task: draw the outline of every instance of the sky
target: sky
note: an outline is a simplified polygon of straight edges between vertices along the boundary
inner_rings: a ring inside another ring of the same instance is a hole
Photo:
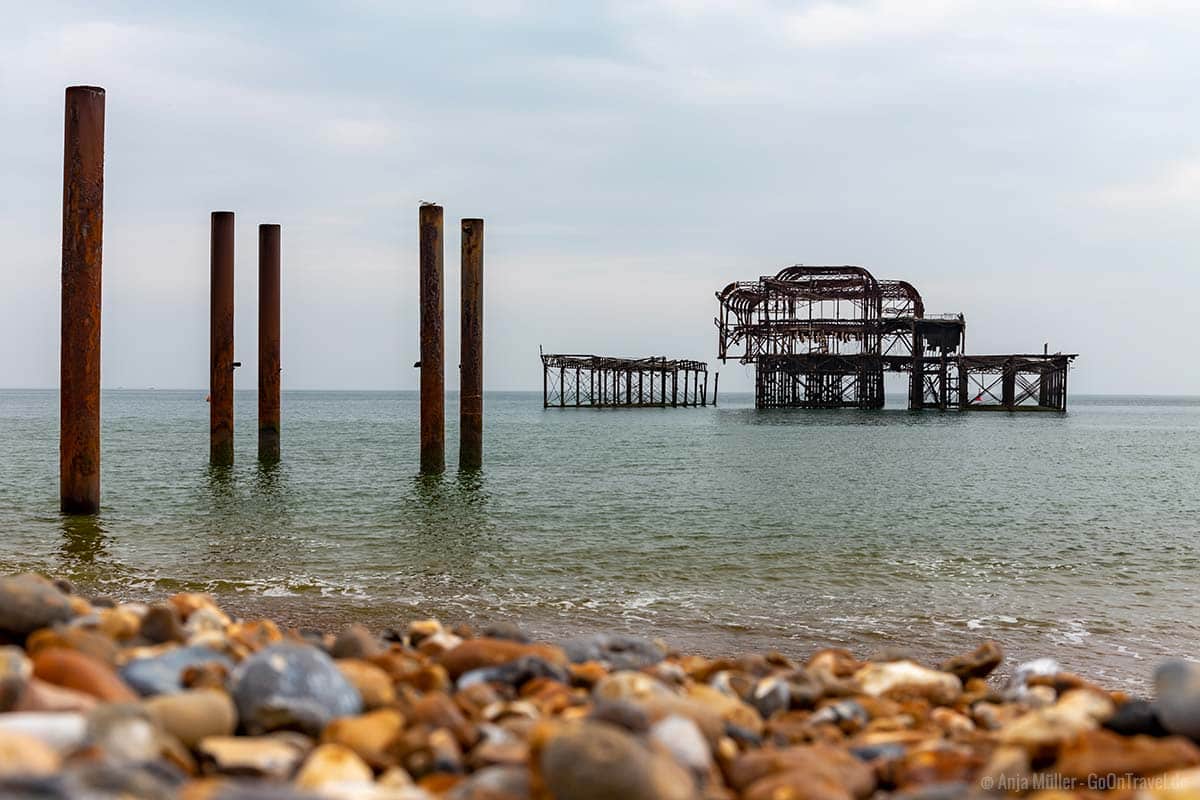
[[[457,387],[459,218],[485,217],[485,388],[540,388],[539,351],[716,359],[716,290],[797,263],[857,264],[918,286],[930,313],[965,313],[971,352],[1079,352],[1070,387],[1076,392],[1200,394],[1200,269],[1200,106],[1194,98],[1200,67],[1200,5],[1185,0],[816,0],[664,0],[383,2],[0,2],[0,383],[4,387],[55,387],[58,379],[63,91],[70,84],[97,84],[107,90],[102,381],[105,387],[201,388],[207,385],[209,212],[229,209],[237,214],[236,388],[256,386],[256,227],[262,221],[282,224],[283,382],[284,389],[411,389],[417,387],[417,207],[425,200],[445,206],[447,387]],[[722,391],[751,388],[752,368],[731,363],[720,368]]]

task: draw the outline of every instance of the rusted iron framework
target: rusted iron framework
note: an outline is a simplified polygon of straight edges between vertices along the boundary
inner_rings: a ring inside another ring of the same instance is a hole
[[[544,407],[692,407],[709,405],[707,364],[703,362],[652,357],[636,359],[574,354],[542,354]]]
[[[795,265],[755,281],[731,283],[718,293],[718,357],[724,362],[731,358],[756,367],[756,407],[769,407],[878,409],[884,406],[884,372],[909,372],[909,407],[947,409],[1066,410],[1066,376],[1075,354],[1009,355],[964,355],[966,324],[962,314],[927,316],[921,295],[910,282],[878,279],[860,266],[815,266]]]

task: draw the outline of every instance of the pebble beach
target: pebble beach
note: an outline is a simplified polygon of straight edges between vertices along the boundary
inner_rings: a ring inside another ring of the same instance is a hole
[[[1020,796],[1041,798],[1200,798],[1200,668],[1188,661],[1166,661],[1157,667],[1153,697],[1134,697],[1061,670],[1051,653],[1036,661],[1005,665],[1001,643],[988,641],[936,664],[920,662],[902,648],[861,654],[840,648],[819,649],[798,661],[770,651],[716,659],[677,651],[648,635],[595,633],[553,642],[530,641],[516,624],[496,624],[477,629],[430,620],[405,620],[379,631],[354,623],[336,630],[291,629],[267,619],[235,619],[204,594],[182,593],[143,603],[81,594],[67,582],[23,573],[0,579],[0,798],[95,798],[453,800],[843,800]]]

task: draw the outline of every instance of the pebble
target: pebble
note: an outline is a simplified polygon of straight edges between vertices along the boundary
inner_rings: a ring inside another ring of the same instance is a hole
[[[65,622],[75,616],[69,596],[61,591],[54,583],[39,575],[31,574],[22,574],[13,576],[0,577],[0,633],[23,637],[40,628],[50,627],[56,623]]]
[[[755,708],[735,696],[731,696],[704,684],[698,684],[688,688],[687,697],[714,712],[730,726],[753,736],[761,734],[764,727],[764,721]]]
[[[47,775],[55,773],[61,767],[61,758],[56,750],[41,740],[31,735],[9,731],[0,731],[0,776],[24,775],[28,776]]]
[[[71,751],[82,745],[86,737],[87,719],[85,715],[78,713],[17,712],[17,713],[0,714],[0,732],[8,732],[28,735],[45,743],[60,753]]]
[[[87,717],[86,741],[103,752],[109,760],[117,763],[132,764],[151,761],[157,758],[163,749],[160,730],[146,709],[137,704],[116,703],[98,706]]]
[[[500,639],[480,638],[465,641],[437,657],[437,662],[455,679],[472,670],[496,666],[514,661],[524,656],[536,656],[558,665],[564,665],[568,662],[565,653],[557,647],[540,644],[526,644]]]
[[[88,712],[100,702],[93,696],[61,687],[33,678],[28,683],[12,710],[33,712],[42,711],[65,711]]]
[[[350,658],[341,658],[336,661],[336,665],[343,675],[359,693],[365,710],[371,710],[392,704],[396,699],[396,692],[391,679],[384,670],[368,662]]]
[[[159,762],[147,764],[115,764],[104,761],[72,765],[65,770],[61,777],[62,796],[74,800],[126,800],[126,798],[140,800],[174,800],[185,777],[177,770]]]
[[[206,634],[214,633],[223,635],[225,630],[231,623],[229,617],[215,607],[207,606],[201,606],[190,612],[185,618],[184,629],[189,638],[189,643],[193,638],[200,637]]]
[[[697,787],[688,772],[667,756],[653,753],[631,735],[604,723],[581,721],[561,725],[551,732],[537,756],[537,769],[553,800],[609,800],[615,798],[626,800],[694,800]]]
[[[44,628],[34,632],[26,639],[26,651],[31,657],[47,649],[59,648],[78,651],[110,666],[115,665],[120,648],[116,642],[98,630],[81,627],[71,627],[57,626],[53,628]]]
[[[140,625],[139,631],[142,637],[154,644],[185,641],[187,635],[177,610],[172,604],[162,603],[150,606]]]
[[[33,674],[32,663],[20,647],[4,646],[0,648],[0,711],[8,711],[13,709],[27,689]]]
[[[974,652],[953,657],[944,662],[940,667],[941,671],[952,673],[964,683],[972,678],[984,678],[991,674],[1003,661],[1004,655],[1001,646],[992,640],[983,642]]]
[[[131,702],[137,699],[136,693],[106,664],[77,651],[51,647],[36,654],[33,659],[33,672],[36,677],[49,683],[86,694],[105,702]]]
[[[640,672],[620,671],[611,673],[600,680],[593,689],[592,695],[597,699],[616,700],[632,700],[636,701],[674,696],[668,686],[651,676]]]
[[[597,662],[612,670],[637,670],[657,664],[663,660],[665,654],[652,640],[636,636],[600,633],[591,636],[574,638],[563,642],[561,646],[569,660],[574,663]]]
[[[752,689],[749,700],[763,718],[767,719],[777,713],[789,710],[792,705],[792,692],[790,680],[783,676],[769,676],[756,683]]]
[[[1146,700],[1133,699],[1118,706],[1112,716],[1103,723],[1103,727],[1123,736],[1146,735],[1157,737],[1166,736],[1170,733],[1163,725],[1153,704]]]
[[[1054,768],[1059,775],[1077,782],[1085,782],[1098,776],[1114,775],[1112,788],[1116,788],[1116,776],[1122,776],[1127,781],[1130,776],[1145,777],[1167,771],[1200,765],[1200,749],[1191,741],[1181,737],[1156,738],[1145,736],[1123,737],[1111,731],[1096,729],[1066,741],[1059,752]]]
[[[518,625],[510,621],[497,621],[489,624],[481,630],[481,637],[506,640],[525,644],[530,642],[529,638],[521,629]]]
[[[1020,664],[1013,672],[1005,689],[1005,696],[1010,699],[1020,699],[1028,687],[1028,683],[1031,678],[1038,676],[1051,676],[1060,672],[1061,668],[1058,662],[1052,658],[1041,658]]]
[[[118,606],[102,609],[99,613],[99,619],[98,630],[116,642],[125,642],[134,638],[139,634],[141,623],[141,616],[129,608]]]
[[[457,687],[461,690],[477,683],[501,683],[517,688],[535,678],[547,678],[564,684],[570,681],[566,668],[538,656],[527,655],[503,664],[475,669],[461,675],[457,681]]]
[[[336,659],[355,659],[366,660],[381,654],[386,649],[381,641],[364,626],[359,624],[355,624],[347,627],[339,633],[330,650],[330,655]]]
[[[470,750],[469,765],[476,770],[495,765],[523,766],[528,762],[529,748],[524,738],[507,729],[494,724],[486,723],[480,726],[481,740]]]
[[[708,743],[696,724],[689,718],[672,714],[655,723],[650,729],[649,736],[651,740],[657,742],[674,757],[679,764],[689,770],[697,781],[704,779],[713,767],[712,753]]]
[[[446,800],[527,800],[532,793],[529,769],[522,766],[491,766],[480,770],[454,787],[446,796]]]
[[[362,707],[361,697],[327,654],[309,645],[277,644],[254,654],[238,665],[231,677],[234,698],[242,725],[252,734],[284,729],[298,730],[316,736],[332,718],[356,714]]]
[[[466,717],[450,697],[442,693],[428,693],[412,706],[410,714],[412,722],[424,724],[432,729],[445,729],[451,732],[462,747],[469,748],[478,740],[478,730]]]
[[[1157,667],[1154,678],[1156,695],[1154,709],[1164,728],[1171,733],[1189,737],[1200,742],[1200,663],[1181,660],[1170,660]]]
[[[1054,705],[1030,711],[1006,724],[1000,729],[998,739],[1003,744],[1021,746],[1036,754],[1059,745],[1096,728],[1115,712],[1114,704],[1105,696],[1086,690],[1071,690],[1063,695]]]
[[[747,800],[772,800],[776,798],[843,797],[864,798],[874,790],[876,783],[874,772],[870,767],[844,750],[824,744],[798,746],[777,750],[763,750],[742,754],[734,760],[728,770],[730,784]]]
[[[956,675],[927,668],[910,661],[896,661],[883,663],[869,663],[854,673],[854,678],[863,693],[870,695],[896,697],[913,696],[922,697],[937,705],[949,705],[955,702],[962,693],[961,681]]]
[[[143,701],[143,706],[160,728],[176,738],[186,747],[191,748],[207,737],[232,735],[237,727],[237,711],[231,698],[226,692],[215,689],[199,689],[156,696]]]
[[[157,655],[131,660],[119,671],[123,680],[144,696],[173,693],[184,690],[183,677],[185,670],[215,662],[232,671],[234,665],[232,660],[222,653],[207,647],[189,646],[170,650]]]
[[[351,750],[371,766],[380,769],[397,766],[398,760],[393,747],[404,731],[406,721],[404,715],[395,709],[381,709],[361,716],[342,717],[331,722],[324,730],[321,737],[322,742],[337,744]]]
[[[207,737],[199,742],[196,749],[202,760],[202,765],[210,771],[234,775],[250,775],[281,780],[289,778],[312,747],[311,741],[302,735],[290,733],[278,733],[265,736],[244,737],[222,736]]]
[[[333,786],[344,788],[368,786],[373,783],[374,774],[372,770],[353,750],[336,743],[327,743],[319,746],[313,750],[305,760],[294,780],[295,785],[300,788],[318,790]]]

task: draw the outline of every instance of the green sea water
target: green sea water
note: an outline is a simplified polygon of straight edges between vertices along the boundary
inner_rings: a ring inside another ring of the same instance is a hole
[[[862,656],[884,645],[903,645],[934,661],[995,637],[1014,659],[1053,655],[1066,667],[1119,686],[1143,687],[1159,658],[1200,655],[1200,398],[1073,397],[1068,415],[754,410],[750,396],[722,395],[720,407],[695,409],[544,410],[538,393],[489,393],[486,397],[485,468],[480,474],[456,474],[456,396],[448,402],[448,474],[438,478],[417,477],[417,400],[414,392],[284,392],[282,464],[268,470],[255,463],[255,394],[237,393],[237,464],[229,470],[209,468],[204,391],[106,391],[103,396],[103,509],[97,519],[62,517],[57,510],[57,392],[0,390],[0,565],[5,571],[35,569],[69,577],[84,588],[122,598],[146,598],[184,589],[209,591],[239,611],[274,614],[292,623],[332,626],[353,618],[384,628],[426,615],[478,624],[503,618],[546,637],[601,630],[635,631],[708,653],[774,649],[798,657],[826,645],[848,646]]]

